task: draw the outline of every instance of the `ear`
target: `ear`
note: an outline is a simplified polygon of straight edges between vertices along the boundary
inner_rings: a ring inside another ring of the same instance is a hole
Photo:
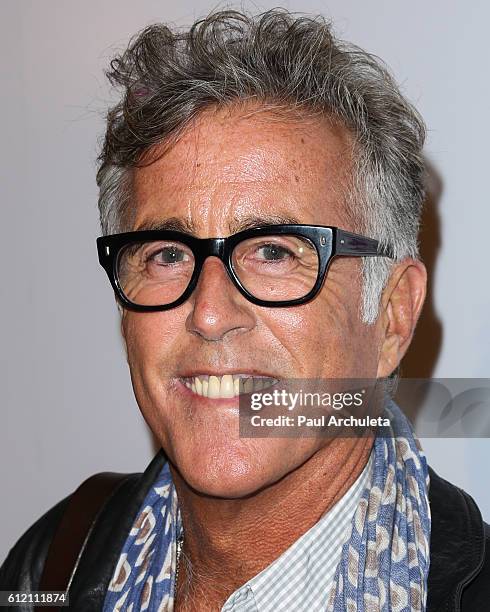
[[[415,259],[406,259],[396,265],[381,298],[380,313],[381,338],[377,377],[387,377],[396,369],[409,347],[426,295],[427,272],[423,263]]]

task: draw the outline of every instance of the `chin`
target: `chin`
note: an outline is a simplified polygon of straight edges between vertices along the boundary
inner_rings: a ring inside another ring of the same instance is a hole
[[[180,452],[176,448],[175,463],[182,477],[191,488],[204,495],[222,498],[242,498],[253,494],[280,479],[285,474],[284,467],[279,465],[275,466],[268,453],[260,453],[258,449],[250,444],[251,440],[240,441],[234,444],[220,445],[211,445],[206,448],[202,445],[196,445],[192,450],[188,448]]]

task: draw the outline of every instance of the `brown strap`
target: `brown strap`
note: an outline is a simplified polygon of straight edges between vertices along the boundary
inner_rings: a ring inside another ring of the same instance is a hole
[[[96,519],[104,504],[120,484],[127,478],[128,474],[104,472],[92,476],[83,482],[72,495],[64,512],[49,548],[40,583],[39,590],[46,591],[67,591],[81,555]],[[43,607],[37,610],[44,612],[55,611],[59,612],[64,608],[56,607],[51,608]]]

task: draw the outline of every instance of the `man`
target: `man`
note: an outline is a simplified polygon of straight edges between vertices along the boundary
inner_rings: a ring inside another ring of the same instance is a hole
[[[98,242],[99,256],[116,294],[134,391],[141,411],[163,449],[142,475],[129,476],[107,501],[90,528],[69,583],[70,607],[76,610],[427,610],[486,610],[490,600],[488,530],[473,499],[431,471],[405,417],[393,402],[386,403],[391,435],[255,437],[239,436],[238,396],[258,392],[273,381],[383,379],[394,376],[411,340],[425,298],[426,270],[417,256],[417,235],[423,195],[423,123],[382,66],[364,51],[336,41],[324,19],[297,18],[280,9],[252,18],[236,12],[217,12],[181,34],[158,24],[145,29],[111,65],[109,79],[123,90],[121,102],[110,111],[98,176],[103,237]],[[0,571],[1,589],[38,590],[49,547],[69,502],[67,497],[42,518],[16,544]]]

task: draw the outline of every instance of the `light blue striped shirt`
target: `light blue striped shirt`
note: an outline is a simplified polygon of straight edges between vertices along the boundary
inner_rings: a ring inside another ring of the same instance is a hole
[[[349,526],[364,490],[370,481],[372,470],[373,452],[364,469],[342,498],[323,515],[318,522],[314,525],[273,562],[266,568],[234,592],[227,600],[222,608],[222,612],[304,612],[325,612],[337,565],[340,560],[341,550],[349,532]]]

